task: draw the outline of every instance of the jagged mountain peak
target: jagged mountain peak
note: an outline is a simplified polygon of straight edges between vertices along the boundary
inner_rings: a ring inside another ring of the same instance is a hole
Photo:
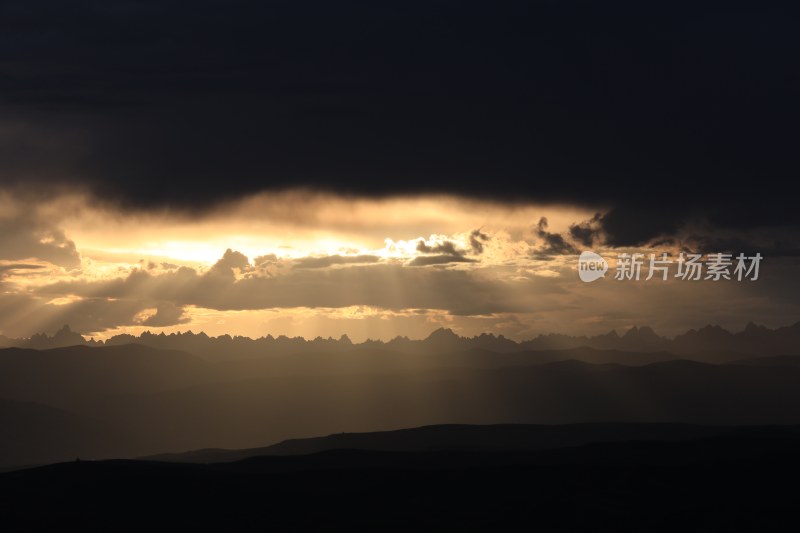
[[[440,327],[432,332],[425,340],[428,341],[449,341],[458,340],[462,339],[451,329],[449,328]]]

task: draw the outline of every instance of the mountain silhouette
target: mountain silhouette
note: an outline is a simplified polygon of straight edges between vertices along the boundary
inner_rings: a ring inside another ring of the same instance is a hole
[[[128,335],[45,349],[30,348],[76,342],[78,335],[67,328],[23,341],[29,346],[0,349],[0,425],[0,496],[5,504],[4,522],[49,531],[78,519],[87,530],[140,530],[148,525],[199,529],[344,530],[505,530],[522,521],[548,529],[587,529],[611,522],[617,530],[692,530],[713,522],[727,530],[791,530],[797,523],[793,493],[778,490],[773,473],[800,474],[800,372],[797,325],[773,330],[752,324],[737,334],[710,325],[667,340],[645,326],[594,337],[543,336],[523,343],[488,334],[466,339],[447,329],[438,329],[425,339],[354,343],[348,339],[210,337],[202,333]],[[138,502],[136,517],[128,518],[131,502]]]
[[[120,431],[109,424],[43,405],[25,402],[17,402],[0,399],[0,424],[4,429],[0,434],[0,468],[14,466],[44,464],[72,460],[77,457],[90,458],[102,458],[126,456],[136,449],[131,437]]]
[[[334,353],[356,349],[372,350],[378,348],[385,348],[392,351],[411,353],[482,350],[500,353],[587,348],[636,352],[665,352],[684,357],[713,362],[732,361],[750,356],[800,354],[800,321],[790,326],[771,329],[750,322],[741,332],[733,333],[719,326],[709,325],[680,334],[671,339],[660,336],[649,326],[633,327],[620,335],[615,331],[591,337],[554,334],[540,335],[534,339],[517,342],[502,336],[486,333],[470,338],[459,336],[449,328],[438,328],[423,340],[412,340],[405,337],[398,337],[387,342],[371,340],[354,344],[345,334],[338,339],[318,337],[309,341],[301,337],[269,336],[253,339],[246,337],[225,335],[210,337],[204,333],[182,332],[168,334],[145,332],[138,336],[123,334],[114,336],[104,341],[87,340],[66,325],[54,335],[38,334],[28,339],[0,339],[3,346],[43,349],[74,345],[115,346],[135,343],[155,348],[185,351],[207,359],[260,357],[266,354],[311,353]]]
[[[54,348],[85,344],[85,340],[83,336],[78,333],[72,331],[69,325],[65,325],[51,337],[43,333],[33,335],[24,345],[31,348],[37,349]]]
[[[354,346],[350,352],[279,355],[213,362],[184,352],[129,345],[98,347],[78,346],[41,351],[15,348],[0,350],[0,398],[49,406],[112,426],[131,436],[132,454],[142,455],[202,448],[249,448],[296,437],[344,432],[358,432],[446,423],[473,424],[515,423],[520,424],[609,423],[686,423],[706,425],[800,424],[800,368],[794,357],[762,357],[722,365],[675,359],[671,354],[603,351],[588,349],[510,353],[471,350],[418,355],[387,351],[384,345],[370,351]],[[595,362],[574,360],[575,355]]]
[[[466,338],[442,327],[423,340],[398,339],[355,343],[345,336],[337,339],[210,337],[202,333],[120,335],[104,341],[48,349],[0,348],[0,398],[19,404],[33,404],[62,413],[62,420],[75,420],[76,431],[87,435],[85,456],[108,457],[122,448],[101,434],[84,431],[86,419],[129,436],[128,453],[138,456],[205,448],[247,449],[298,437],[445,424],[672,423],[727,426],[800,423],[800,366],[797,362],[800,326],[772,329],[751,324],[738,334],[710,325],[669,340],[659,336],[649,327],[635,327],[621,335],[615,332],[595,337],[542,336],[524,343],[489,334]],[[31,445],[31,454],[8,453],[8,464],[41,463],[73,454],[73,447],[60,448],[59,439],[47,439],[56,456]],[[44,335],[25,340],[26,344],[47,345],[69,343],[84,338],[65,327],[51,337]],[[25,433],[24,417],[11,417],[6,431]]]
[[[211,379],[207,362],[184,352],[156,349],[135,344],[131,345],[101,347],[73,346],[43,350],[12,348],[0,349],[0,397],[79,408],[96,401],[106,395],[152,392],[185,386]]]

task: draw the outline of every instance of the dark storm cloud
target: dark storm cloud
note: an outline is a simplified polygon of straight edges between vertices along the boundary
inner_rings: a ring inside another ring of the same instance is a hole
[[[602,215],[598,213],[590,219],[576,224],[572,224],[569,229],[570,236],[576,241],[586,247],[590,247],[601,238],[601,227]]]
[[[577,254],[578,250],[561,235],[547,231],[548,225],[548,221],[546,217],[542,217],[537,224],[535,230],[536,235],[544,241],[544,246],[535,252],[535,256],[539,258],[548,258],[556,255]]]
[[[800,84],[795,65],[800,49],[796,16],[790,3],[729,1],[652,3],[636,1],[485,2],[463,1],[322,2],[122,1],[67,3],[54,0],[5,0],[0,9],[0,175],[4,184],[59,182],[88,187],[125,205],[195,207],[258,190],[302,186],[369,195],[423,192],[444,192],[505,199],[577,203],[614,209],[601,223],[612,243],[633,244],[673,231],[687,217],[702,214],[720,226],[797,225],[800,217],[781,184],[798,174],[798,152],[794,144]]]
[[[689,252],[705,254],[716,253],[730,253],[735,255],[741,253],[749,256],[758,253],[767,258],[786,257],[800,257],[800,244],[796,235],[783,239],[758,235],[745,237],[732,235],[725,236],[713,235],[690,235],[684,240],[683,247]]]
[[[655,209],[643,202],[638,204],[617,206],[597,220],[604,233],[606,242],[611,245],[618,246],[632,246],[643,245],[654,239],[675,233],[690,213],[686,205],[671,206],[664,210]],[[712,209],[714,204],[709,203],[708,208]]]

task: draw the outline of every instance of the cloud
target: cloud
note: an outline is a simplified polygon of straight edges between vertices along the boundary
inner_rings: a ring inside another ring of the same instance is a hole
[[[602,235],[602,226],[601,228],[602,215],[599,212],[590,219],[574,224],[570,225],[569,229],[570,237],[585,247],[590,248],[601,239]]]
[[[262,256],[257,256],[253,261],[254,265],[258,267],[259,266],[263,266],[271,264],[278,262],[278,257],[274,254],[267,254]]]
[[[17,263],[12,263],[8,264],[0,264],[0,278],[1,278],[8,273],[12,273],[16,271],[38,270],[46,268],[44,265],[35,264]]]
[[[791,142],[798,119],[796,100],[800,82],[792,70],[800,45],[777,37],[794,32],[791,6],[755,5],[745,11],[733,5],[698,6],[688,1],[671,2],[667,8],[628,4],[589,6],[578,21],[570,3],[543,2],[523,8],[505,1],[491,6],[463,5],[456,20],[448,9],[415,0],[363,7],[355,18],[350,11],[314,1],[315,21],[303,16],[300,4],[263,2],[227,4],[216,0],[192,6],[193,23],[176,41],[170,33],[187,15],[180,3],[137,3],[135,10],[117,0],[64,8],[62,1],[42,0],[34,11],[22,0],[5,0],[0,55],[6,77],[0,89],[0,173],[5,184],[45,191],[55,185],[91,190],[99,201],[114,202],[135,212],[170,207],[194,212],[265,189],[301,188],[367,196],[443,193],[514,203],[533,201],[614,209],[602,222],[613,246],[641,243],[674,230],[688,217],[705,216],[720,227],[799,226],[800,215],[783,183],[797,173],[799,162]],[[620,43],[635,43],[636,54],[620,53]],[[414,41],[406,39],[413,20]]]
[[[736,235],[728,234],[720,234],[706,235],[693,233],[681,239],[681,248],[689,252],[705,254],[726,252],[735,254],[742,253],[751,255],[757,252],[766,258],[789,257],[800,257],[800,243],[796,234],[782,235],[771,232],[765,233],[744,233]]]
[[[375,263],[380,261],[380,257],[373,255],[356,255],[352,256],[336,255],[328,255],[330,256],[306,257],[300,258],[295,261],[295,268],[303,268],[307,269],[322,268],[328,267],[334,265]]]
[[[246,271],[250,269],[251,267],[249,260],[244,254],[229,248],[225,252],[222,258],[215,263],[209,272],[212,274],[219,274],[229,276],[234,275],[234,270]]]
[[[598,218],[599,225],[604,233],[606,244],[619,247],[644,245],[655,239],[675,234],[688,219],[689,215],[686,204],[676,204],[667,209],[662,209],[652,205],[648,201],[643,204],[618,206]]]
[[[17,261],[33,258],[48,262],[69,269],[80,267],[80,256],[73,241],[67,238],[63,231],[31,216],[24,214],[7,218],[0,218],[0,260]]]
[[[445,254],[453,256],[459,256],[463,255],[463,251],[458,249],[456,244],[452,241],[446,240],[429,244],[425,240],[421,239],[417,242],[416,250],[419,252],[429,254]]]
[[[186,323],[190,319],[186,316],[183,308],[169,302],[160,302],[156,308],[156,313],[148,316],[140,324],[144,326],[157,327],[163,327]]]
[[[553,233],[547,231],[548,225],[548,221],[546,217],[541,217],[534,230],[536,235],[544,241],[544,247],[535,252],[536,258],[548,258],[557,255],[569,255],[579,253],[576,247],[565,240],[563,236],[559,234]]]
[[[479,229],[475,229],[470,233],[469,240],[471,248],[473,253],[477,255],[483,253],[485,243],[487,243],[490,239],[490,237]]]
[[[99,332],[122,327],[164,327],[196,323],[194,312],[201,309],[200,319],[216,325],[215,317],[231,312],[229,324],[215,328],[236,329],[235,317],[243,317],[262,329],[259,312],[268,312],[279,318],[289,310],[301,317],[307,332],[313,332],[316,316],[352,316],[346,309],[363,308],[405,314],[415,311],[436,315],[442,325],[451,321],[476,333],[492,327],[523,338],[546,332],[600,333],[637,324],[649,324],[664,332],[675,332],[712,321],[736,328],[755,318],[769,325],[787,325],[800,318],[796,285],[790,283],[797,270],[796,257],[777,257],[763,263],[759,282],[619,282],[609,278],[589,285],[578,280],[573,264],[550,260],[539,270],[498,265],[471,269],[414,268],[395,262],[348,265],[343,268],[283,269],[266,274],[253,267],[241,276],[234,271],[250,264],[246,256],[232,250],[206,271],[185,267],[169,270],[136,268],[116,279],[84,279],[72,277],[21,293],[0,294],[0,332],[13,336],[56,330],[66,323],[82,333]],[[417,256],[420,260],[456,262],[458,256],[441,254]],[[424,322],[416,323],[422,333],[429,331]],[[264,330],[247,330],[251,335]]]
[[[70,295],[87,298],[139,299],[149,303],[154,301],[171,302],[178,307],[193,306],[221,310],[243,310],[300,307],[317,307],[336,308],[361,305],[387,309],[442,309],[457,314],[479,314],[518,309],[519,298],[507,284],[483,273],[438,269],[413,268],[395,263],[379,263],[349,266],[341,269],[302,268],[285,270],[276,275],[262,275],[257,271],[238,277],[222,269],[221,264],[227,265],[231,260],[238,265],[246,264],[237,252],[226,253],[226,257],[203,274],[186,266],[173,271],[153,273],[142,269],[135,269],[123,278],[99,281],[89,280],[56,282],[36,289],[36,295],[52,298]],[[464,257],[431,255],[416,258],[428,264],[473,261]],[[153,306],[144,304],[142,309]]]
[[[1,294],[0,299],[0,329],[5,335],[18,337],[40,332],[53,332],[59,329],[65,324],[69,324],[75,331],[86,334],[101,332],[121,326],[139,324],[138,316],[153,305],[152,300],[135,298],[113,299],[102,297],[88,297],[61,304],[54,304],[27,294]]]
[[[426,255],[418,255],[408,262],[407,266],[415,267],[422,266],[439,265],[451,263],[476,263],[476,259],[469,258],[465,255],[467,251],[459,247],[457,243],[449,239],[443,238],[439,236],[431,236],[430,240],[418,239],[416,246],[416,251]],[[479,237],[471,237],[475,240]]]
[[[439,255],[431,255],[417,256],[407,263],[407,265],[413,267],[422,266],[439,265],[453,263],[473,263],[477,260],[458,255],[451,255],[441,254]]]

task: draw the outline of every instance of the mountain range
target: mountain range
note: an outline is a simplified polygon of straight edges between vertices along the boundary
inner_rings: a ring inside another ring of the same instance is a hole
[[[660,336],[651,327],[633,327],[620,335],[614,329],[606,334],[594,336],[573,336],[558,334],[540,335],[534,339],[518,342],[499,335],[485,333],[471,338],[459,336],[449,329],[439,328],[423,340],[413,340],[406,337],[397,337],[387,342],[376,340],[354,343],[345,335],[338,339],[318,337],[309,341],[301,337],[267,336],[255,339],[247,337],[225,335],[210,337],[204,333],[182,332],[168,334],[145,332],[138,336],[127,334],[116,335],[104,341],[89,339],[73,331],[66,325],[52,336],[43,333],[20,339],[0,337],[0,346],[39,349],[45,349],[77,345],[100,346],[116,346],[134,343],[161,349],[183,350],[208,359],[256,357],[265,354],[308,353],[333,353],[360,349],[367,350],[384,349],[400,352],[439,352],[477,350],[485,350],[497,353],[508,353],[543,350],[562,350],[588,347],[599,350],[615,350],[645,353],[664,352],[680,355],[701,354],[705,352],[764,355],[800,354],[800,321],[789,326],[772,329],[749,322],[742,331],[734,333],[714,324],[691,330],[671,338]]]
[[[589,348],[501,353],[485,351],[410,353],[355,348],[349,352],[271,356],[213,361],[185,352],[132,344],[116,346],[76,346],[43,350],[15,348],[0,349],[0,399],[6,401],[2,412],[5,431],[0,435],[0,466],[7,467],[71,459],[145,455],[205,448],[253,448],[287,439],[332,433],[373,431],[437,424],[684,423],[714,425],[800,424],[800,356],[765,356],[720,363],[692,361],[663,352],[645,353],[594,350]],[[90,440],[66,439],[68,425],[76,435],[95,435]]]

